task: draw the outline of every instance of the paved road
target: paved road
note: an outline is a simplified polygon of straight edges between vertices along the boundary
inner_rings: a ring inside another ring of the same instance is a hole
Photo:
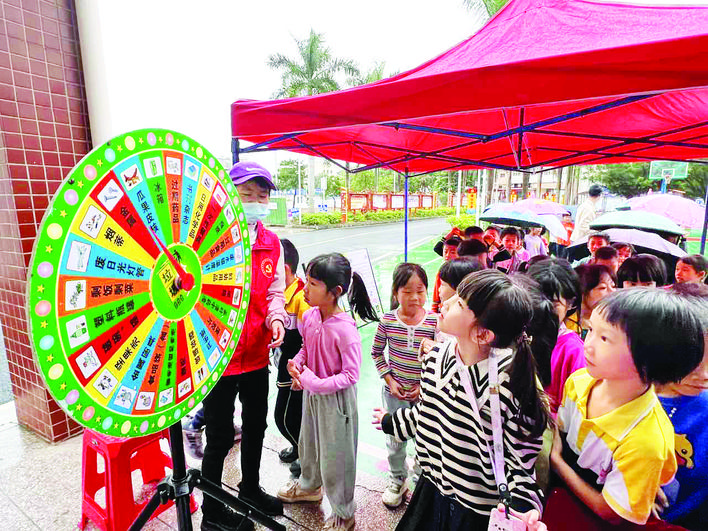
[[[274,232],[281,237],[290,239],[299,251],[301,263],[306,263],[312,258],[319,254],[331,252],[344,252],[367,248],[373,265],[390,257],[403,253],[404,241],[404,223],[400,222],[395,224],[373,225],[362,227],[350,227],[303,232],[285,228],[273,228]],[[434,238],[449,230],[449,226],[444,218],[437,218],[412,221],[409,225],[409,250]]]

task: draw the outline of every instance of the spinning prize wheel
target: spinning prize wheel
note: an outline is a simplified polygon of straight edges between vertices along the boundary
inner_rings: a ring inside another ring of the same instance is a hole
[[[38,234],[29,271],[27,299],[31,338],[38,365],[53,396],[72,418],[86,427],[113,436],[140,436],[156,432],[178,421],[198,403],[217,382],[235,349],[246,316],[251,275],[249,233],[236,190],[220,163],[207,150],[185,135],[162,129],[142,129],[115,138],[86,155],[63,182],[46,213]]]

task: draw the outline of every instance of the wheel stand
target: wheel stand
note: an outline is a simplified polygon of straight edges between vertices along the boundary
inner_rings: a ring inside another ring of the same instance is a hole
[[[130,531],[140,531],[151,517],[159,505],[174,501],[177,513],[178,527],[180,531],[193,531],[190,507],[190,496],[195,488],[200,489],[205,495],[210,496],[244,516],[244,521],[249,520],[260,523],[270,529],[277,531],[286,531],[285,526],[259,510],[227,492],[220,486],[202,477],[200,470],[194,469],[187,470],[181,422],[177,422],[169,428],[170,438],[170,443],[173,465],[173,474],[163,479],[157,486],[157,490],[130,527]]]

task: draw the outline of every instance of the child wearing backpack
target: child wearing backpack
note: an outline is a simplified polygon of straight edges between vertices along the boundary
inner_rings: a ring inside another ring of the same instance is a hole
[[[310,307],[305,300],[304,293],[304,281],[296,275],[299,259],[299,255],[297,250],[289,239],[281,239],[284,256],[284,264],[286,288],[284,292],[285,300],[285,310],[287,314],[285,325],[285,335],[283,343],[280,348],[280,355],[277,361],[277,385],[278,391],[274,413],[275,422],[281,434],[287,439],[291,446],[279,452],[279,457],[282,462],[290,464],[290,470],[294,477],[300,476],[298,445],[302,413],[302,390],[294,390],[291,386],[292,381],[287,369],[288,362],[298,353],[302,346],[302,337],[299,330],[302,324],[303,315]]]

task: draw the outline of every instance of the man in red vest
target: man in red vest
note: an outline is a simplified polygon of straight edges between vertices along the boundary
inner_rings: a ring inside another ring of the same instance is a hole
[[[276,189],[270,174],[264,167],[252,162],[238,162],[229,170],[232,181],[236,185],[248,225],[251,244],[252,272],[250,290],[250,301],[244,327],[234,354],[222,377],[204,401],[205,428],[207,441],[202,462],[202,475],[216,484],[221,484],[224,461],[234,443],[234,402],[237,394],[242,404],[241,481],[239,485],[239,498],[269,515],[283,514],[282,502],[264,491],[259,485],[259,471],[266,423],[269,380],[269,349],[281,346],[285,334],[284,323],[287,315],[284,309],[285,273],[283,251],[278,237],[261,224],[267,216],[270,191]],[[243,517],[205,494],[202,509],[202,531],[229,531],[233,529],[249,530],[254,527],[249,520],[239,527]]]

